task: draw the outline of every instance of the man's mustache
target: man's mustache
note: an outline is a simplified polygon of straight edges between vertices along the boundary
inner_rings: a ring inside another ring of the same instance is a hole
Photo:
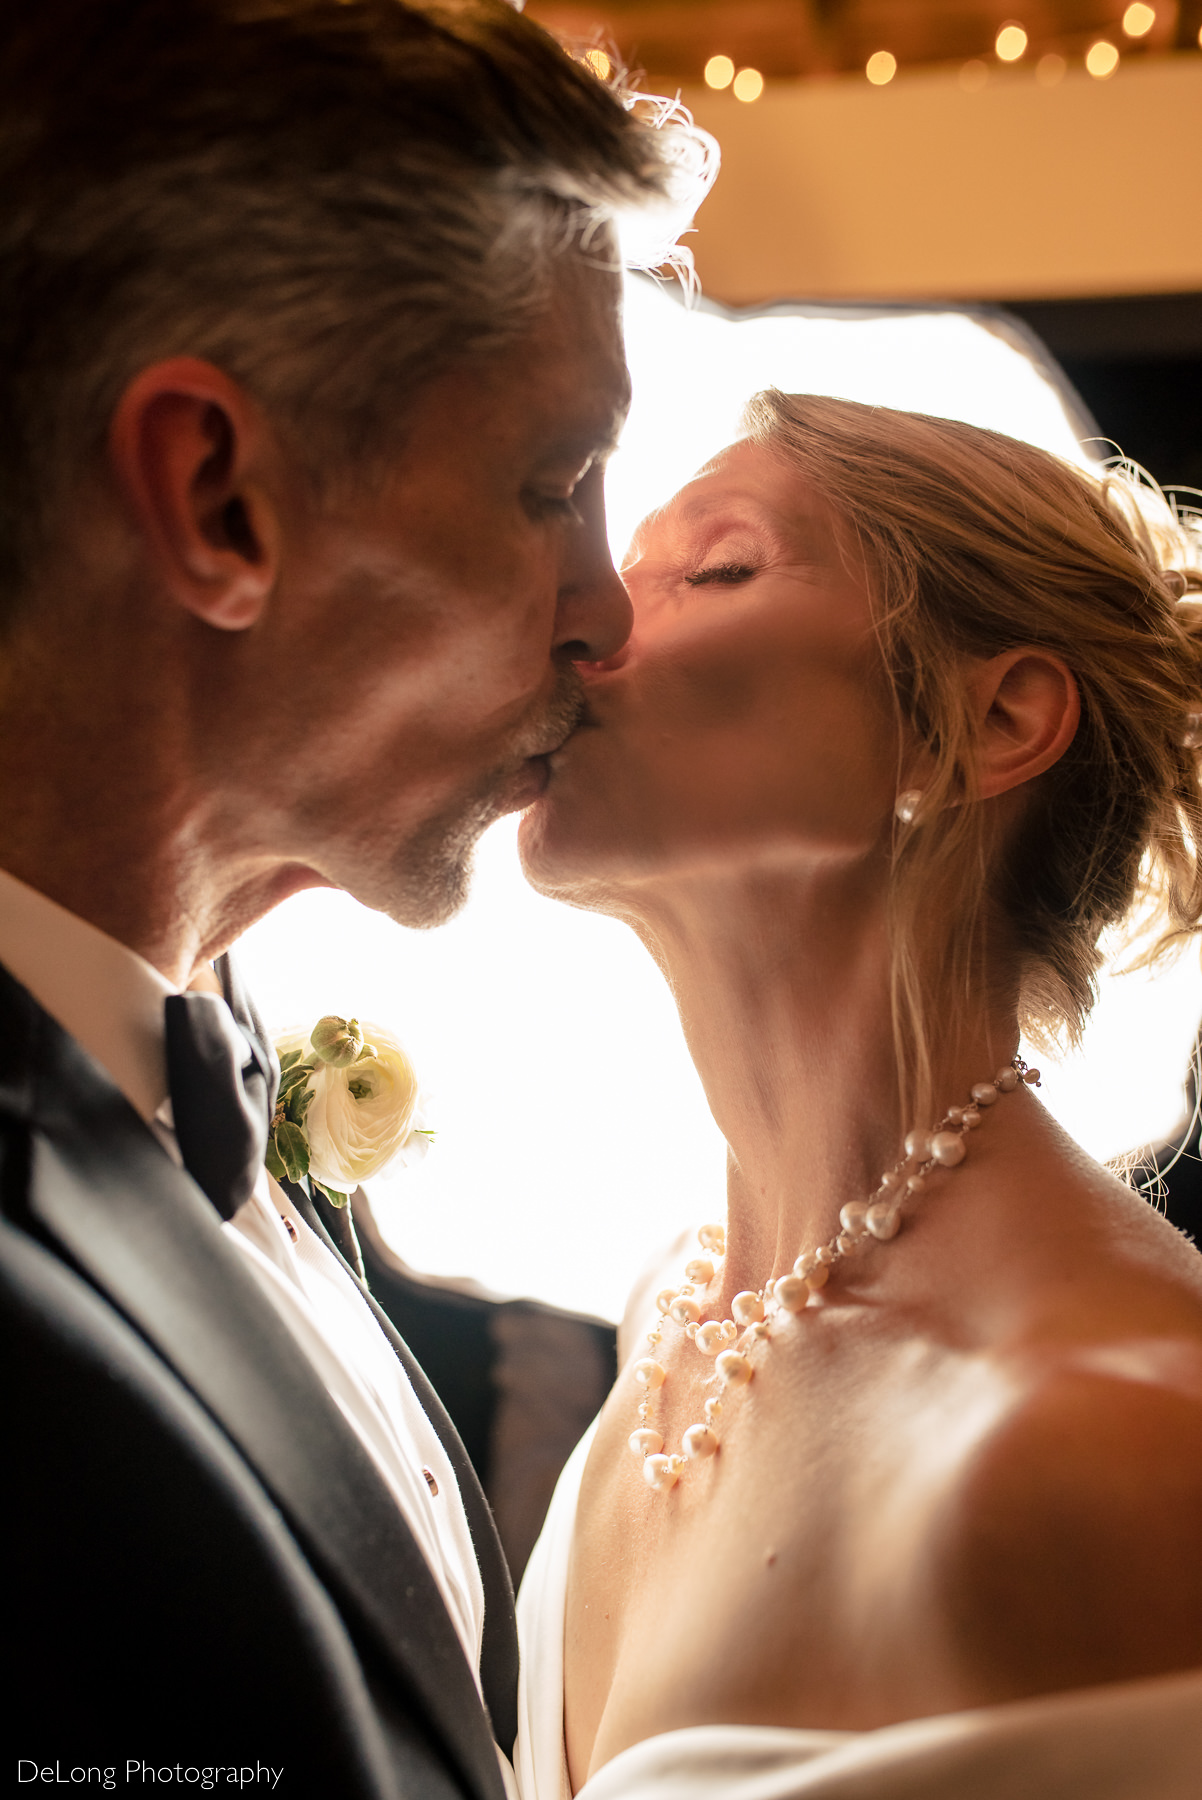
[[[537,727],[537,734],[531,733],[532,747],[523,752],[526,757],[546,755],[558,749],[579,724],[585,711],[584,682],[575,666],[571,666],[565,671]]]

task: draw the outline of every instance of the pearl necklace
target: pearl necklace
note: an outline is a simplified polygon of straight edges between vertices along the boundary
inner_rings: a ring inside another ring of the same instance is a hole
[[[758,1343],[771,1341],[779,1324],[805,1310],[812,1296],[824,1287],[837,1263],[856,1254],[871,1241],[888,1242],[900,1231],[902,1203],[923,1194],[933,1171],[958,1165],[966,1156],[968,1134],[980,1125],[983,1111],[1021,1084],[1040,1086],[1040,1073],[1017,1056],[990,1081],[974,1084],[968,1104],[949,1108],[932,1133],[912,1131],[905,1137],[903,1158],[885,1173],[870,1200],[849,1202],[839,1211],[839,1232],[826,1243],[800,1253],[790,1272],[759,1290],[743,1290],[731,1300],[731,1318],[703,1320],[697,1292],[715,1280],[715,1266],[725,1255],[725,1229],[717,1224],[702,1225],[697,1236],[704,1255],[687,1263],[683,1285],[662,1290],[656,1298],[660,1319],[646,1337],[653,1352],[662,1341],[664,1323],[669,1320],[681,1328],[703,1356],[715,1359],[716,1377],[730,1393],[749,1384],[755,1371],[750,1355]],[[631,1452],[641,1460],[644,1479],[661,1494],[673,1488],[690,1461],[705,1461],[719,1449],[717,1423],[725,1403],[718,1394],[706,1399],[703,1420],[689,1426],[682,1435],[682,1453],[666,1454],[662,1434],[652,1426],[652,1395],[668,1379],[663,1365],[650,1355],[635,1363],[634,1378],[645,1393],[638,1409],[639,1426],[628,1439]]]

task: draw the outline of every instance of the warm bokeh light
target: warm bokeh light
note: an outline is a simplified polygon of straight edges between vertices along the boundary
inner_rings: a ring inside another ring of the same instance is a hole
[[[1089,49],[1085,58],[1085,66],[1089,74],[1097,79],[1108,79],[1117,69],[1120,59],[1119,53],[1115,46],[1106,40],[1097,40]]]
[[[1145,36],[1153,27],[1156,17],[1155,9],[1141,0],[1133,0],[1132,4],[1128,5],[1122,17],[1122,30],[1128,37],[1137,38]]]
[[[868,81],[874,85],[884,85],[890,82],[897,72],[897,61],[893,54],[885,50],[874,52],[869,58],[865,70]]]
[[[612,67],[611,59],[605,51],[598,49],[591,49],[585,53],[584,60],[598,78],[605,81],[610,75]]]
[[[709,87],[716,90],[722,90],[729,86],[734,78],[735,66],[731,58],[725,55],[720,54],[709,58],[704,69],[704,80]]]
[[[733,92],[736,99],[748,103],[758,100],[764,89],[764,79],[760,71],[752,67],[745,67],[738,72],[733,81]]]
[[[1045,87],[1054,87],[1062,81],[1067,69],[1066,59],[1058,53],[1050,52],[1040,58],[1035,68],[1035,76],[1038,84]]]
[[[999,59],[1005,62],[1014,62],[1021,58],[1027,49],[1028,39],[1026,31],[1020,24],[1012,22],[1006,24],[999,30],[995,42],[995,51]]]
[[[958,79],[961,88],[969,92],[977,92],[987,84],[989,77],[988,65],[982,60],[973,58],[964,63],[959,70]]]

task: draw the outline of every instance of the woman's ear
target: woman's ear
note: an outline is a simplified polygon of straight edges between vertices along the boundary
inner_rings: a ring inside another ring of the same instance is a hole
[[[116,408],[109,433],[110,468],[127,511],[165,588],[181,606],[215,628],[234,632],[256,624],[278,576],[280,535],[276,510],[259,476],[268,448],[267,433],[257,409],[239,385],[207,362],[181,356],[144,368],[126,388]]]
[[[1010,650],[975,666],[969,678],[969,691],[979,729],[977,771],[980,798],[999,796],[1038,776],[1059,760],[1074,739],[1080,716],[1080,702],[1076,680],[1067,665],[1053,653],[1027,648]]]

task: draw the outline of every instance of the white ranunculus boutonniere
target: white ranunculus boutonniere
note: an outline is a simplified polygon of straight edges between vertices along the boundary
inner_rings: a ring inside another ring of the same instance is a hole
[[[267,1169],[279,1180],[301,1181],[305,1176],[339,1207],[362,1181],[379,1174],[396,1160],[425,1152],[433,1135],[422,1115],[420,1084],[406,1051],[392,1032],[377,1023],[327,1015],[307,1033],[292,1030],[274,1040],[281,1065],[281,1083],[267,1151]]]

